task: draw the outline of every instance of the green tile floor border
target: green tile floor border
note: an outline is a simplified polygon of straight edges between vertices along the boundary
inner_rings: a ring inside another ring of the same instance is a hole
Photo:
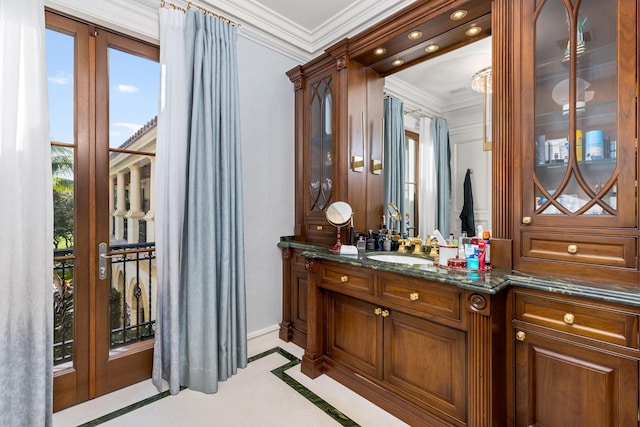
[[[345,427],[361,427],[357,423],[290,376],[285,371],[297,365],[302,361],[280,347],[276,347],[272,349],[248,358],[249,363],[272,354],[277,353],[289,360],[289,362],[270,371],[276,376],[332,418],[341,425]],[[170,395],[168,390],[122,408],[83,424],[78,427],[86,427],[95,426],[107,422],[125,414],[157,401]],[[180,387],[181,391],[186,387]]]

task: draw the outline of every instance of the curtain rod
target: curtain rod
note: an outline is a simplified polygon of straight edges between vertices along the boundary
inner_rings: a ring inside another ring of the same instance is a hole
[[[411,109],[407,108],[406,108],[402,111],[405,115],[418,113],[416,114],[420,116],[421,117],[425,117],[431,119],[439,118],[441,117],[433,116],[424,113],[420,108]],[[399,100],[400,99],[391,94],[385,92],[384,99],[390,98],[394,98]]]
[[[240,26],[230,19],[220,15],[212,11],[208,10],[201,6],[194,4],[190,1],[187,4],[186,8],[181,7],[171,2],[165,2],[165,0],[160,0],[160,7],[163,8],[165,7],[181,11],[184,13],[194,7],[204,14],[208,14],[212,16],[217,17],[227,23],[234,26]]]

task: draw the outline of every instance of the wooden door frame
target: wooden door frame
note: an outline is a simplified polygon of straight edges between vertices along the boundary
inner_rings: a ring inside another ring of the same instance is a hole
[[[107,393],[151,377],[154,340],[149,340],[124,347],[125,351],[114,356],[110,356],[110,340],[96,340],[92,346],[95,352],[95,375],[96,383],[95,392],[97,396]],[[95,209],[95,240],[92,247],[94,252],[100,242],[109,242],[110,237],[109,233],[110,211],[108,194],[109,188],[109,102],[96,102],[95,125],[96,123],[95,166],[94,182],[92,186],[91,201]],[[107,49],[113,48],[148,59],[159,61],[159,48],[155,46],[117,34],[101,30],[96,36],[96,87],[95,93],[97,100],[109,100],[108,58]],[[94,267],[93,272],[95,283],[95,299],[96,307],[109,307],[110,301],[109,277],[103,280],[98,279],[98,269]],[[109,310],[96,311],[95,324],[96,338],[111,333]],[[97,254],[92,261],[97,263]]]
[[[74,37],[74,266],[73,366],[54,374],[53,409],[57,411],[151,377],[154,340],[132,344],[116,356],[110,356],[110,331],[109,310],[97,308],[109,307],[110,299],[109,279],[100,280],[98,276],[98,242],[109,242],[110,207],[108,194],[109,188],[109,90],[107,49],[111,47],[155,61],[159,61],[159,47],[127,37],[46,8],[46,28]],[[80,260],[78,254],[84,254]]]
[[[89,281],[90,265],[78,261],[76,254],[88,252],[90,245],[90,221],[87,215],[74,215],[74,254],[73,273],[74,295],[73,344],[73,367],[54,373],[53,397],[53,409],[56,411],[90,398],[90,356],[89,341],[78,339],[80,337],[88,337],[90,329],[89,315],[90,287]],[[90,209],[89,196],[89,184],[85,178],[89,175],[90,155],[89,151],[92,141],[92,133],[90,127],[90,111],[89,107],[91,96],[89,76],[90,62],[89,56],[90,40],[86,35],[87,25],[46,10],[46,28],[74,37],[75,43],[74,72],[74,212],[86,212]]]

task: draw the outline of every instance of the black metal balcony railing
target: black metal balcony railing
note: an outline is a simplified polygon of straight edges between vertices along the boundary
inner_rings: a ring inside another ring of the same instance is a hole
[[[110,300],[111,348],[119,347],[148,339],[153,338],[155,327],[155,301],[152,297],[154,289],[153,263],[155,259],[155,245],[152,241],[148,243],[111,245],[111,269],[110,282],[111,296]],[[126,297],[131,294],[131,298]]]
[[[72,248],[68,249],[54,250],[54,270],[53,274],[54,286],[53,294],[54,314],[54,342],[53,346],[54,358],[54,365],[58,365],[66,362],[71,361],[73,353],[73,311],[74,305],[73,288],[74,257]]]
[[[111,245],[110,304],[110,348],[116,348],[153,338],[155,329],[155,298],[156,286],[154,270],[155,264],[155,244],[151,242],[135,244]],[[74,292],[74,255],[73,248],[54,251],[54,342],[53,346],[54,358],[54,365],[60,365],[71,361],[73,356]]]

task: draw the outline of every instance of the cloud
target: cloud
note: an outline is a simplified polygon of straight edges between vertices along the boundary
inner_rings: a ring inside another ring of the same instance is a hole
[[[61,85],[66,85],[73,81],[73,75],[60,71],[54,76],[48,76],[48,81],[54,84]]]
[[[117,86],[117,90],[122,93],[134,93],[139,91],[139,90],[136,86],[132,85],[120,84],[118,85]]]
[[[122,122],[116,122],[112,124],[114,125],[112,126],[117,127],[128,129],[130,132],[130,134],[132,134],[143,126],[134,123]]]

